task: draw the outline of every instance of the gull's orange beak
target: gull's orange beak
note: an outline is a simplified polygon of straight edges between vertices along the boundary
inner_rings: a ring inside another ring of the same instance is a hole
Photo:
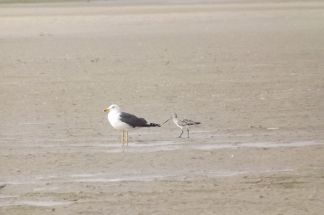
[[[106,108],[102,111],[106,112],[109,112],[109,108]]]

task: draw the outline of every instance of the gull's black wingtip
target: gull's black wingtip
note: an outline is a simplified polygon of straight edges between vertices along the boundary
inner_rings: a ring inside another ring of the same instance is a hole
[[[148,127],[161,127],[161,125],[156,123],[152,123],[148,124]]]

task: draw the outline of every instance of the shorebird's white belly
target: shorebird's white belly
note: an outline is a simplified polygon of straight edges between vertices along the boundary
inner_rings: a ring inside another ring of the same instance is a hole
[[[179,123],[178,119],[173,119],[173,121],[177,127],[180,127],[178,128],[183,129],[183,126],[179,125],[178,121]]]
[[[127,130],[132,128],[132,127],[125,123],[121,121],[120,120],[120,113],[118,113],[110,112],[108,115],[108,120],[112,127],[116,129],[123,130]]]

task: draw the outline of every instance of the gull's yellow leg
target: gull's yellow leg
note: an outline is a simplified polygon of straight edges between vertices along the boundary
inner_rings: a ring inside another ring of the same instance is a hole
[[[125,135],[124,146],[126,142],[127,144],[127,137],[128,139],[127,135],[127,131],[125,131]]]
[[[125,134],[124,130],[123,129],[122,134],[121,140],[122,146],[124,144]]]
[[[128,131],[126,131],[126,143],[128,147]]]

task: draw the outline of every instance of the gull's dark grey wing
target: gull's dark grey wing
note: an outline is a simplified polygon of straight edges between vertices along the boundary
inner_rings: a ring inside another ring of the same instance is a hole
[[[120,115],[120,120],[123,122],[128,124],[129,125],[133,127],[143,127],[147,126],[147,121],[143,118],[139,118],[136,116],[128,113],[122,112]]]

